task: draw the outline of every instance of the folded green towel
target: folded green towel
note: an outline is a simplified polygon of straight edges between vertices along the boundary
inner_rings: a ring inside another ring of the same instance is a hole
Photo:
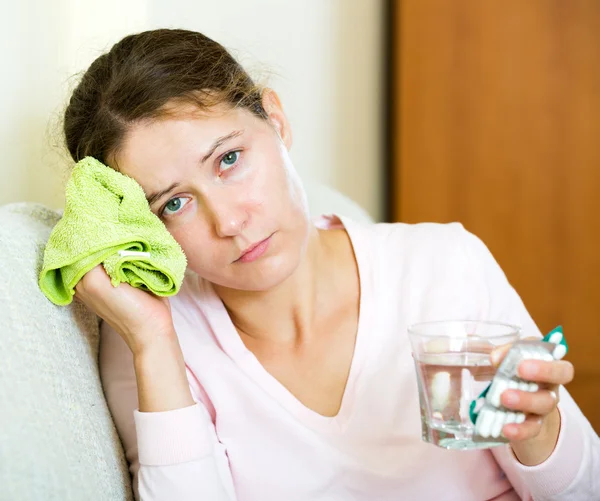
[[[92,157],[86,157],[75,166],[66,188],[66,205],[63,217],[54,228],[45,249],[43,265],[38,283],[43,293],[56,305],[66,305],[71,303],[75,285],[89,270],[102,263],[114,287],[123,282],[151,292],[159,296],[169,296],[177,293],[181,285],[187,263],[183,251],[167,230],[162,222],[150,209],[141,186],[134,180],[104,165]]]

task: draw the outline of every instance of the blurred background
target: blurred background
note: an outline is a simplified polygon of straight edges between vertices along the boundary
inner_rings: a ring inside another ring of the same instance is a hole
[[[159,27],[179,27],[200,31],[227,46],[258,80],[278,90],[294,130],[293,160],[304,179],[332,186],[356,201],[377,221],[460,221],[488,245],[544,333],[561,323],[572,348],[569,356],[577,368],[577,379],[568,387],[596,429],[600,431],[600,55],[600,0],[229,0],[103,0],[30,0],[3,3],[0,31],[4,78],[0,81],[0,149],[0,202],[35,201],[60,209],[68,162],[60,138],[60,116],[79,72],[126,34]]]
[[[487,244],[544,334],[562,323],[571,349],[568,357],[576,366],[576,379],[567,387],[594,426],[600,433],[600,190],[600,0],[396,0],[387,16],[393,65],[389,78],[390,117],[387,128],[390,157],[387,167],[389,218],[400,221],[460,221]]]
[[[305,179],[326,184],[345,192],[378,219],[383,217],[381,91],[383,79],[383,0],[102,0],[33,0],[10,2],[2,1],[0,31],[4,78],[0,82],[0,146],[4,157],[0,165],[0,203],[25,200],[36,201],[55,207],[62,206],[64,176],[68,165],[60,135],[60,118],[70,91],[77,82],[77,74],[87,68],[92,61],[127,34],[160,27],[183,28],[199,31],[221,43],[237,57],[257,80],[274,88],[279,92],[293,127],[294,143],[291,154],[297,168]]]

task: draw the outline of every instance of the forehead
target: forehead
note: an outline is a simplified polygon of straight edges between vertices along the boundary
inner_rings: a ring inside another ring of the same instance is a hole
[[[189,165],[191,162],[197,165],[201,158],[211,147],[217,139],[238,130],[244,130],[245,134],[258,125],[255,117],[247,110],[220,105],[203,111],[189,105],[169,110],[169,113],[158,118],[141,121],[131,126],[125,135],[123,143],[112,159],[111,164],[121,172],[132,177],[142,184],[140,178],[146,178],[149,172],[161,167]]]

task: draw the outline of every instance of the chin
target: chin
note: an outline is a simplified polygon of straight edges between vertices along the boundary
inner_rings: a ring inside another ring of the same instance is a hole
[[[258,263],[254,263],[255,269],[248,269],[245,277],[240,277],[238,289],[252,291],[266,291],[275,288],[284,282],[291,276],[298,267],[299,263],[295,260],[287,259],[283,259],[282,256],[275,256]]]

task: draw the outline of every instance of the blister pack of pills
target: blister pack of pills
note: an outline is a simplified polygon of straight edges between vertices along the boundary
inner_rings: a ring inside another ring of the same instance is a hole
[[[518,412],[514,412],[502,406],[500,399],[502,393],[508,389],[514,389],[531,392],[538,391],[539,387],[536,383],[524,380],[517,375],[518,368],[522,361],[530,359],[549,361],[562,359],[569,350],[561,327],[559,326],[541,340],[525,340],[519,341],[512,346],[500,365],[490,384],[470,406],[470,417],[475,427],[476,434],[485,438],[491,437],[500,438],[504,425],[512,423],[521,423],[525,421],[525,414]]]

